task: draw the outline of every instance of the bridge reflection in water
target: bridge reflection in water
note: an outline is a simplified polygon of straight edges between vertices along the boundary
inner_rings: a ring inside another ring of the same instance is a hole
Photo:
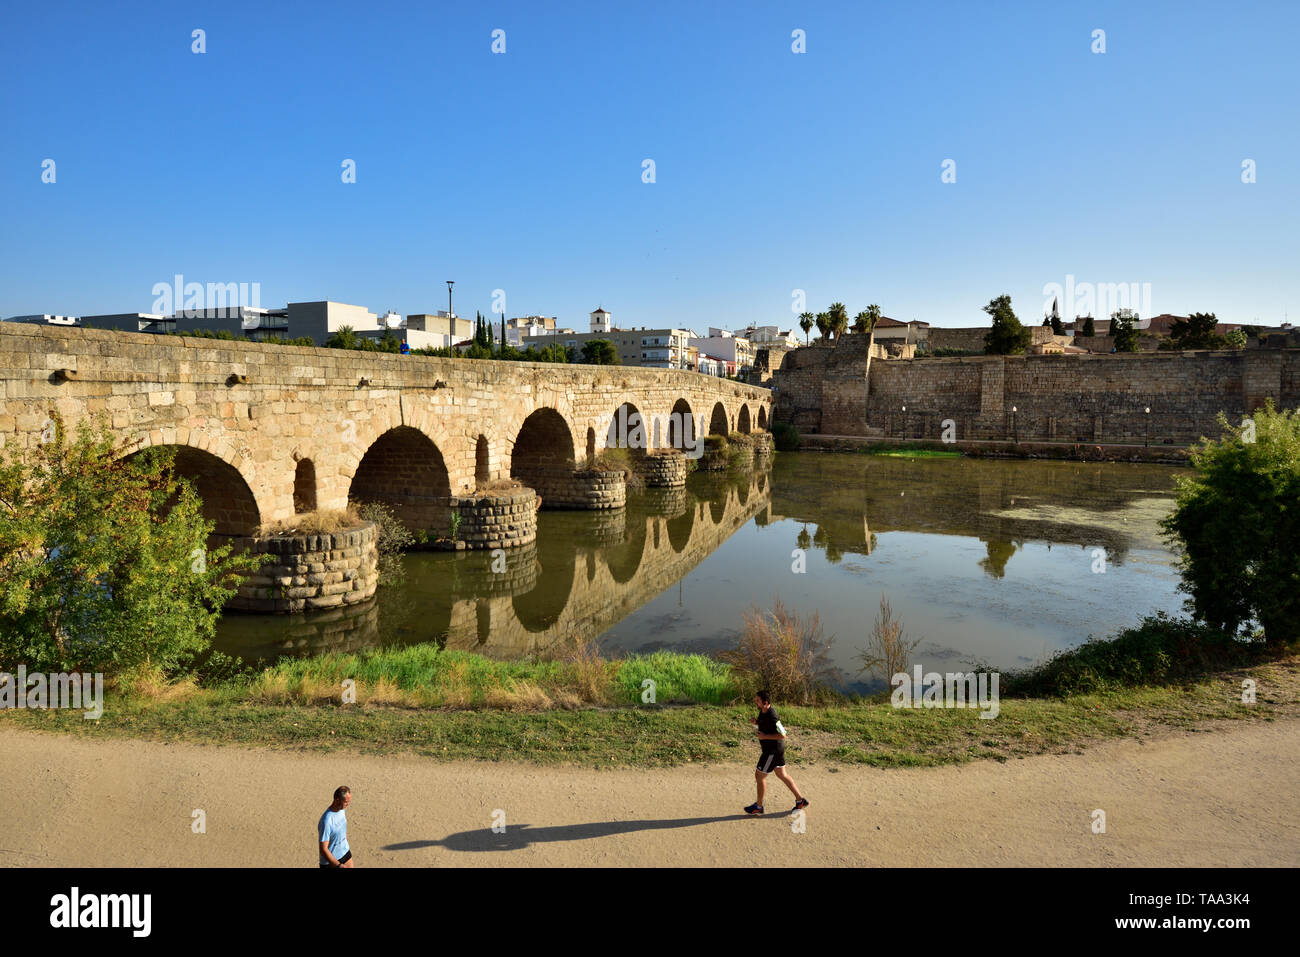
[[[767,471],[741,473],[699,473],[689,476],[687,486],[629,493],[627,507],[610,511],[541,512],[536,543],[492,555],[485,551],[408,553],[405,557],[406,578],[400,585],[381,588],[376,598],[363,606],[293,616],[226,615],[218,625],[215,647],[249,661],[424,642],[506,658],[521,657],[569,641],[595,639],[656,596],[675,585],[752,518],[769,509],[771,485]]]

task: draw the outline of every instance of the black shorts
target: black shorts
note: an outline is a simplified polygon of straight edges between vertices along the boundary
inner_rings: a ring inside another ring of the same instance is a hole
[[[774,770],[785,766],[784,750],[779,751],[767,752],[762,752],[755,769],[761,772],[768,773]]]
[[[349,850],[343,857],[338,859],[340,865],[344,864],[351,860],[352,856],[352,852]],[[322,868],[331,868],[335,866],[327,861],[322,860],[319,865]]]

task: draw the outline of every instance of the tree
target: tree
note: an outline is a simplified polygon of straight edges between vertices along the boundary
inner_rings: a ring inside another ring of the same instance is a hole
[[[1179,479],[1175,509],[1162,523],[1165,532],[1182,545],[1180,589],[1189,595],[1188,606],[1197,619],[1235,636],[1253,621],[1259,624],[1269,645],[1281,645],[1300,636],[1300,528],[1300,411],[1275,411],[1271,400],[1240,427],[1230,426],[1224,414],[1218,416],[1223,435],[1219,440],[1206,439],[1191,452],[1195,475]]]
[[[66,441],[62,420],[53,414],[53,440],[27,449],[14,448],[0,465],[0,671],[24,662],[31,671],[120,671],[146,665],[169,671],[183,666],[208,649],[222,604],[234,594],[237,578],[258,568],[265,557],[231,556],[231,545],[208,550],[207,540],[214,526],[201,515],[201,502],[189,483],[174,476],[174,452],[153,447],[125,459],[105,421],[80,425],[74,441]]]
[[[586,364],[609,365],[620,365],[620,360],[617,348],[610,340],[602,339],[593,339],[584,343],[582,347],[582,362]]]
[[[1138,342],[1139,336],[1134,324],[1139,317],[1130,309],[1121,309],[1112,314],[1110,329],[1114,350],[1118,352],[1134,353],[1138,351]]]
[[[1022,325],[1012,309],[1010,296],[1005,294],[991,300],[983,309],[993,320],[992,327],[985,337],[985,353],[990,354],[1023,354],[1031,342],[1032,335],[1031,330]]]
[[[327,339],[325,344],[326,348],[349,349],[360,349],[359,338],[350,325],[342,325],[336,332]]]
[[[1081,335],[1085,337],[1091,337],[1095,336],[1095,327],[1094,318],[1090,315],[1084,318]]]
[[[1226,338],[1217,334],[1217,319],[1215,313],[1193,313],[1185,319],[1175,319],[1170,328],[1170,340],[1175,349],[1206,349],[1225,348],[1227,344]]]
[[[808,344],[810,331],[814,324],[814,317],[812,313],[804,311],[799,317],[799,324],[801,329],[805,332],[806,344]]]
[[[872,304],[858,314],[855,318],[854,328],[856,332],[867,334],[871,333],[875,327],[881,316],[881,310],[878,305]]]
[[[831,303],[827,313],[829,318],[830,329],[833,335],[837,338],[848,328],[849,319],[847,309],[843,303],[839,302]]]
[[[816,314],[815,322],[822,339],[826,339],[829,335],[831,330],[830,318],[828,313],[824,312]]]
[[[1247,331],[1241,328],[1228,331],[1223,337],[1226,343],[1230,348],[1238,350],[1246,348],[1248,337]]]

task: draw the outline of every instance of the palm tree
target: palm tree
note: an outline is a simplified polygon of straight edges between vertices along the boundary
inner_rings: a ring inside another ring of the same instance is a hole
[[[822,338],[826,340],[831,330],[829,313],[823,312],[817,314],[815,318],[815,323]]]
[[[806,345],[808,344],[809,333],[815,322],[815,318],[813,314],[805,311],[799,317],[799,325],[805,333]]]
[[[342,325],[326,340],[326,348],[351,349],[356,349],[360,348],[358,337],[350,325]]]
[[[859,314],[859,318],[864,314],[868,317],[863,331],[871,333],[881,317],[881,308],[876,304],[871,304],[864,312]]]
[[[849,320],[847,310],[844,304],[840,302],[836,302],[831,304],[828,310],[831,330],[837,339],[848,327]]]

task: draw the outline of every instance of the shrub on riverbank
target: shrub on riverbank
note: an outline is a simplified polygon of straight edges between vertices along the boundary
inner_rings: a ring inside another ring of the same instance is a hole
[[[1190,595],[1189,608],[1199,620],[1233,635],[1259,625],[1269,643],[1283,644],[1300,638],[1300,486],[1300,410],[1276,412],[1270,400],[1239,427],[1231,426],[1222,412],[1218,418],[1224,436],[1217,440],[1207,439],[1193,449],[1190,457],[1197,474],[1179,478],[1176,506],[1161,527],[1183,547],[1181,590]]]
[[[201,504],[191,485],[174,474],[174,450],[152,447],[126,457],[104,420],[82,424],[69,442],[60,418],[52,413],[44,442],[29,449],[12,448],[0,464],[0,671],[23,664],[31,671],[99,671],[119,673],[146,665],[172,672],[202,655],[209,646],[221,606],[235,591],[237,577],[259,568],[266,556],[232,555],[230,545],[210,549],[206,546],[214,525],[202,517]]]
[[[777,598],[770,613],[752,607],[743,614],[744,623],[737,647],[719,655],[719,659],[731,666],[733,675],[745,698],[760,689],[766,688],[775,699],[802,704],[816,703],[834,697],[831,685],[839,674],[830,661],[829,647],[834,638],[825,638],[818,613],[804,619],[790,610]]]
[[[378,556],[378,577],[381,587],[392,587],[405,579],[405,568],[401,555],[416,542],[416,537],[385,503],[374,501],[361,503],[356,510],[362,520],[374,523],[376,527],[376,545]]]
[[[1258,664],[1270,655],[1263,642],[1236,639],[1212,627],[1189,620],[1172,618],[1162,612],[1144,619],[1138,626],[1122,630],[1112,638],[1089,640],[1079,647],[1058,653],[1045,662],[1027,670],[1004,674],[1004,694],[1017,697],[1054,697],[1113,692],[1135,687],[1189,683],[1224,670]]]
[[[771,430],[773,436],[774,446],[777,451],[796,451],[800,446],[800,439],[798,430],[794,425],[787,423],[773,423]]]

